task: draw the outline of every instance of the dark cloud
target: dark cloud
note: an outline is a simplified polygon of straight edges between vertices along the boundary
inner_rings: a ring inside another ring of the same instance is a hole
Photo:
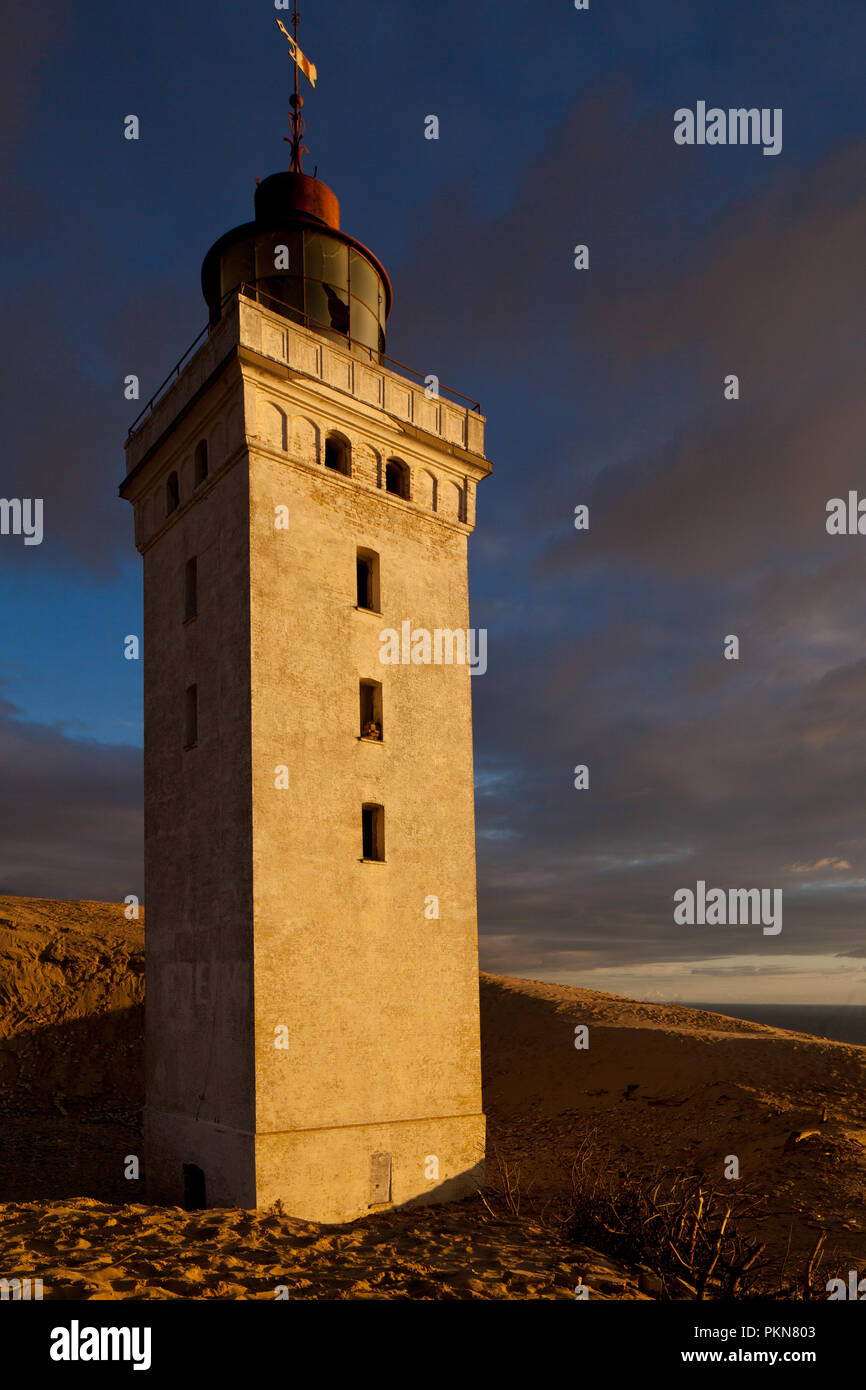
[[[467,175],[420,203],[406,264],[392,266],[397,298],[388,346],[399,356],[484,399],[495,475],[481,488],[473,553],[473,624],[490,629],[489,673],[473,682],[478,774],[479,878],[483,964],[518,975],[743,954],[862,955],[866,844],[861,826],[866,752],[863,539],[826,537],[825,501],[859,485],[866,410],[862,382],[862,307],[866,285],[866,143],[851,141],[803,153],[788,125],[785,156],[773,161],[752,150],[686,150],[673,145],[671,112],[621,78],[579,100],[491,214]],[[91,226],[83,210],[64,214],[68,263],[111,269],[57,295],[44,267],[28,267],[1,359],[8,387],[6,494],[46,496],[45,559],[108,574],[132,548],[129,509],[114,498],[131,409],[119,387],[127,370],[139,373],[145,399],[198,328],[204,312],[186,272],[135,262],[137,274],[125,282],[115,229]],[[119,897],[139,883],[140,781],[137,755],[22,722],[7,708],[0,723],[6,830],[0,887],[9,892]],[[782,936],[767,939],[758,928],[676,927],[672,893],[700,878],[720,887],[781,887],[785,892]],[[17,202],[12,232],[26,249],[47,203],[31,189]],[[591,531],[576,534],[570,521],[577,502],[591,505]],[[397,201],[389,164],[382,163],[375,192]],[[590,245],[590,272],[574,271],[573,246]],[[573,789],[575,764],[590,765],[591,791]],[[723,377],[740,376],[741,400],[723,401]],[[723,660],[722,639],[739,634],[740,661]],[[181,188],[187,171],[175,162],[161,175]],[[775,53],[776,32],[755,37],[763,56]],[[165,232],[165,263],[177,267],[171,233]],[[769,980],[786,968],[760,965]]]
[[[697,694],[682,662],[667,701],[653,698],[652,675],[665,648],[662,637],[652,666],[626,627],[606,633],[597,672],[587,659],[567,658],[548,643],[511,645],[513,675],[475,681],[476,723],[485,777],[478,800],[482,920],[504,969],[501,935],[507,930],[513,969],[526,971],[539,955],[547,960],[563,951],[582,966],[681,960],[701,955],[852,952],[862,940],[866,847],[862,830],[863,770],[866,765],[862,661],[836,666],[822,675],[777,672],[770,657],[757,680],[744,661],[724,664],[732,670],[721,689]],[[771,941],[755,928],[684,928],[673,923],[673,893],[700,878],[714,886],[783,888],[784,931]],[[590,791],[574,790],[572,769],[580,762],[590,765]],[[613,684],[631,688],[632,699],[609,698]]]
[[[142,897],[142,846],[143,828],[141,755],[137,750],[72,739],[61,730],[21,721],[15,708],[0,699],[0,894],[118,901],[130,893]]]
[[[102,302],[90,305],[87,317],[70,317],[68,304],[43,283],[18,298],[10,317],[13,327],[0,344],[0,374],[5,382],[0,419],[4,440],[3,496],[44,499],[44,539],[40,548],[5,545],[2,560],[10,566],[32,565],[36,556],[41,565],[95,574],[104,579],[116,575],[119,564],[133,553],[132,510],[116,493],[125,471],[123,445],[129,425],[184,347],[177,324],[175,287],[156,277],[148,288],[115,297],[102,285]],[[140,377],[140,403],[124,399],[124,379],[128,373]]]
[[[6,12],[4,28],[5,41],[0,50],[0,119],[5,139],[5,159],[17,150],[12,141],[24,132],[28,118],[38,102],[39,82],[48,63],[60,54],[69,25],[67,7],[54,0],[47,0],[37,7],[23,4],[16,5],[14,14]],[[14,208],[15,198],[7,201],[7,211],[10,203]]]
[[[487,357],[518,386],[505,409],[519,436],[479,497],[479,532],[499,520],[498,545],[480,553],[486,592],[474,601],[473,622],[490,628],[490,672],[473,689],[483,778],[478,801],[483,957],[489,967],[524,973],[741,954],[853,952],[860,949],[866,848],[861,828],[866,742],[861,721],[866,678],[859,656],[866,617],[860,540],[826,535],[826,501],[859,484],[866,413],[862,379],[866,144],[852,142],[816,158],[810,168],[767,169],[723,203],[708,189],[708,213],[700,226],[701,184],[711,166],[705,152],[673,150],[666,111],[633,118],[624,88],[581,103],[523,181],[514,206],[495,219],[469,218],[466,189],[435,209],[407,283],[417,302],[436,284],[437,306],[417,317],[418,333],[447,351],[448,324],[462,325],[453,360]],[[700,879],[724,887],[783,888],[784,931],[769,939],[757,928],[684,928],[673,924],[673,892]],[[520,604],[506,604],[495,584],[504,548],[521,583]],[[564,269],[570,235],[591,246],[591,271],[582,276]],[[591,504],[591,531],[576,534],[570,520],[576,500]],[[573,790],[572,768],[590,764],[591,791]],[[739,375],[741,400],[723,400],[723,378]],[[740,661],[723,660],[723,638],[740,636]],[[793,868],[825,861],[812,875]]]

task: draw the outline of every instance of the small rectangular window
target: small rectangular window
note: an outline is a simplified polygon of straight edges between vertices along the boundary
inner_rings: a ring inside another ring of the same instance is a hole
[[[185,571],[184,616],[184,620],[187,621],[197,616],[197,557],[192,557],[186,562]]]
[[[367,804],[362,807],[362,856],[364,860],[381,861],[385,860],[384,843],[384,809],[381,805]]]
[[[360,738],[381,741],[383,736],[382,721],[382,688],[381,683],[369,680],[360,680]]]
[[[198,725],[197,694],[197,685],[192,685],[186,689],[185,704],[185,724],[184,747],[189,748],[195,745],[197,741]]]
[[[356,570],[357,574],[357,604],[358,608],[380,613],[379,572],[379,557],[377,553],[364,549],[358,549],[357,554]]]

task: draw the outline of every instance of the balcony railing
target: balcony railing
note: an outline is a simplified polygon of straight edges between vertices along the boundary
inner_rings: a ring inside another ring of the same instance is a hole
[[[409,375],[426,387],[427,375],[393,358],[378,352],[357,340],[336,332],[331,326],[315,319],[300,310],[292,309],[288,312],[284,303],[258,289],[255,284],[244,282],[225,296],[221,308],[223,312],[231,300],[240,296],[265,305],[285,318],[310,330],[322,333],[339,346],[348,346],[355,355],[368,357],[371,363],[397,370],[400,375]],[[222,316],[212,329],[208,323],[198,334],[130,425],[127,437],[129,439],[178,377],[211,331],[216,332],[223,321]],[[480,403],[440,383],[438,387],[438,394],[452,400],[466,410],[480,414]]]

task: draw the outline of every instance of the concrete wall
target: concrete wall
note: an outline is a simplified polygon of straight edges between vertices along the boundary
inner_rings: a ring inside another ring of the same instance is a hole
[[[182,493],[182,503],[144,553],[145,899],[147,911],[146,1092],[148,1109],[164,1116],[161,1124],[148,1117],[148,1133],[158,1135],[177,1116],[251,1132],[254,1125],[254,1083],[252,1061],[252,879],[249,674],[249,496],[247,459],[240,454],[193,493],[191,480]],[[148,1155],[152,1196],[179,1201],[182,1162],[198,1160],[178,1150],[168,1165],[152,1149]],[[184,570],[190,556],[198,558],[198,615],[184,622]],[[198,686],[198,744],[184,749],[185,690],[192,683]],[[247,1163],[251,1174],[252,1152],[247,1144]]]
[[[419,513],[416,507],[379,490],[361,491],[353,479],[256,449],[251,450],[251,564],[257,1133],[481,1116],[470,679],[466,665],[382,665],[380,631],[408,620],[427,629],[468,627],[466,531]],[[435,1125],[414,1125],[394,1181],[415,1196],[436,1184],[419,1176],[434,1144]],[[380,554],[381,617],[356,609],[356,555],[359,546]],[[384,738],[380,744],[359,740],[359,679],[382,683]],[[362,862],[361,807],[367,801],[385,807],[386,863]],[[363,1198],[352,1214],[368,1207],[369,1149],[353,1149],[351,1184]],[[349,1179],[342,1139],[319,1173],[325,1191]],[[478,1122],[448,1160],[449,1176],[478,1161]],[[289,530],[274,529],[277,507],[288,507]],[[259,1190],[278,1191],[276,1175],[259,1174]],[[275,788],[275,768],[288,767],[289,789]],[[429,896],[439,897],[439,920],[424,916]],[[289,1048],[275,1048],[275,1028],[288,1028]],[[285,1163],[286,1195],[295,1190],[289,1162]]]
[[[204,1168],[210,1204],[268,1205],[279,1198],[290,1213],[321,1221],[347,1220],[382,1204],[451,1199],[475,1188],[483,1171],[484,1121],[481,1113],[470,679],[466,665],[382,665],[380,652],[383,627],[468,628],[467,549],[476,483],[490,470],[485,460],[458,447],[461,425],[452,408],[433,411],[438,435],[427,431],[417,390],[406,399],[415,424],[401,424],[386,405],[403,387],[378,369],[385,400],[366,399],[362,376],[332,383],[323,358],[307,376],[261,353],[264,337],[189,395],[184,374],[129,448],[130,474],[124,490],[136,507],[136,534],[145,569],[145,803],[147,941],[147,1163],[152,1200],[181,1201],[183,1162]],[[356,609],[356,552],[359,545],[380,555],[382,616]],[[359,740],[359,682],[363,678],[382,682],[385,737],[380,744]],[[385,807],[386,863],[362,862],[361,807],[367,801]],[[336,427],[350,441],[355,471],[346,479],[323,467],[324,439]],[[401,458],[411,471],[411,501],[384,492],[384,460]],[[198,615],[183,623],[184,566],[193,554],[198,560]],[[184,750],[184,692],[195,683],[199,697],[197,746]],[[211,477],[194,489],[191,460],[199,437],[211,440]],[[371,1157],[389,1154],[392,1186],[386,1199],[371,1191]],[[165,519],[165,479],[173,468],[180,473],[181,507]],[[274,526],[277,507],[288,509],[288,530]],[[424,911],[435,894],[439,918]]]
[[[430,1118],[414,1121],[257,1135],[255,1145],[257,1205],[267,1207],[279,1198],[286,1211],[300,1219],[330,1223],[347,1221],[393,1205],[416,1205],[459,1200],[483,1185],[485,1123],[482,1115],[454,1119]],[[391,1159],[391,1186],[387,1202],[371,1201],[371,1158],[384,1152]]]
[[[210,1207],[240,1206],[247,1209],[256,1208],[255,1153],[254,1136],[234,1129],[148,1108],[145,1112],[145,1141],[147,1192],[150,1201],[182,1206],[184,1199],[183,1164],[195,1164],[204,1172],[206,1181],[206,1204]]]

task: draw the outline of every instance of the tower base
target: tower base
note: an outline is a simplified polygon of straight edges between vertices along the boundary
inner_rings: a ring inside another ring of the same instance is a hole
[[[394,1207],[454,1201],[471,1194],[483,1183],[485,1128],[484,1114],[253,1135],[147,1108],[144,1116],[148,1197],[151,1202],[183,1205],[200,1190],[207,1207],[238,1206],[249,1209],[268,1208],[279,1200],[286,1216],[326,1224],[338,1224]]]

